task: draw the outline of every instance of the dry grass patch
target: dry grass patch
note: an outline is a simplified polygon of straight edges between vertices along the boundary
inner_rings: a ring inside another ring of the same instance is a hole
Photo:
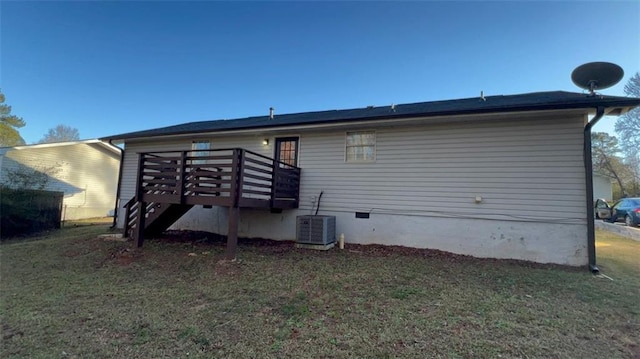
[[[143,252],[131,250],[129,243],[97,240],[97,234],[107,232],[107,226],[90,226],[64,229],[33,240],[0,245],[2,286],[0,311],[2,338],[1,358],[36,357],[202,357],[266,358],[297,357],[440,357],[444,358],[473,357],[531,358],[536,357],[632,357],[640,355],[640,309],[638,305],[640,282],[640,243],[598,232],[600,269],[614,280],[593,277],[585,270],[503,261],[483,260],[431,251],[379,246],[349,246],[349,250],[321,252],[295,249],[292,244],[263,241],[241,241],[237,262],[223,261],[224,244],[218,237],[204,233],[177,234],[166,239],[146,241]]]

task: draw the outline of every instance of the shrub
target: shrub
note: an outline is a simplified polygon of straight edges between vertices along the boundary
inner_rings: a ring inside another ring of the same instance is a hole
[[[0,239],[5,239],[9,237],[55,228],[60,228],[63,196],[63,192],[21,189],[12,189],[4,186],[0,186]]]

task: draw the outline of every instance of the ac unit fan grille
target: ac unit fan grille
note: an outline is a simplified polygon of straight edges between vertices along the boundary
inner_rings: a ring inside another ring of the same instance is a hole
[[[297,243],[310,244],[325,245],[336,242],[336,235],[335,216],[297,216]]]

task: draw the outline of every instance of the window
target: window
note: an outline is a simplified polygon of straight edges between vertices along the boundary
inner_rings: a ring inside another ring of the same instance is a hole
[[[193,142],[192,143],[192,156],[207,156],[209,155],[210,143],[209,141],[195,141]],[[204,160],[192,160],[193,165],[194,164],[201,164],[207,162]]]
[[[624,200],[620,200],[616,202],[612,207],[613,209],[617,209],[623,206],[624,202]]]
[[[376,135],[374,131],[362,131],[358,132],[347,132],[346,137],[346,151],[345,160],[348,162],[373,162],[376,158]]]
[[[603,199],[598,199],[596,202],[596,208],[600,209],[609,208],[609,206],[606,201],[602,200]]]
[[[275,159],[288,165],[293,166],[297,166],[298,141],[298,137],[287,137],[285,138],[276,138],[275,155]],[[279,167],[283,167],[282,163]]]

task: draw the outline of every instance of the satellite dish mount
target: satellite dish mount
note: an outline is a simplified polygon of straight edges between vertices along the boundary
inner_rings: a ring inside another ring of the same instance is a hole
[[[579,87],[587,90],[590,92],[589,96],[595,96],[596,90],[608,88],[618,83],[622,79],[624,72],[622,68],[615,64],[607,62],[591,62],[578,66],[571,74],[572,81]]]

